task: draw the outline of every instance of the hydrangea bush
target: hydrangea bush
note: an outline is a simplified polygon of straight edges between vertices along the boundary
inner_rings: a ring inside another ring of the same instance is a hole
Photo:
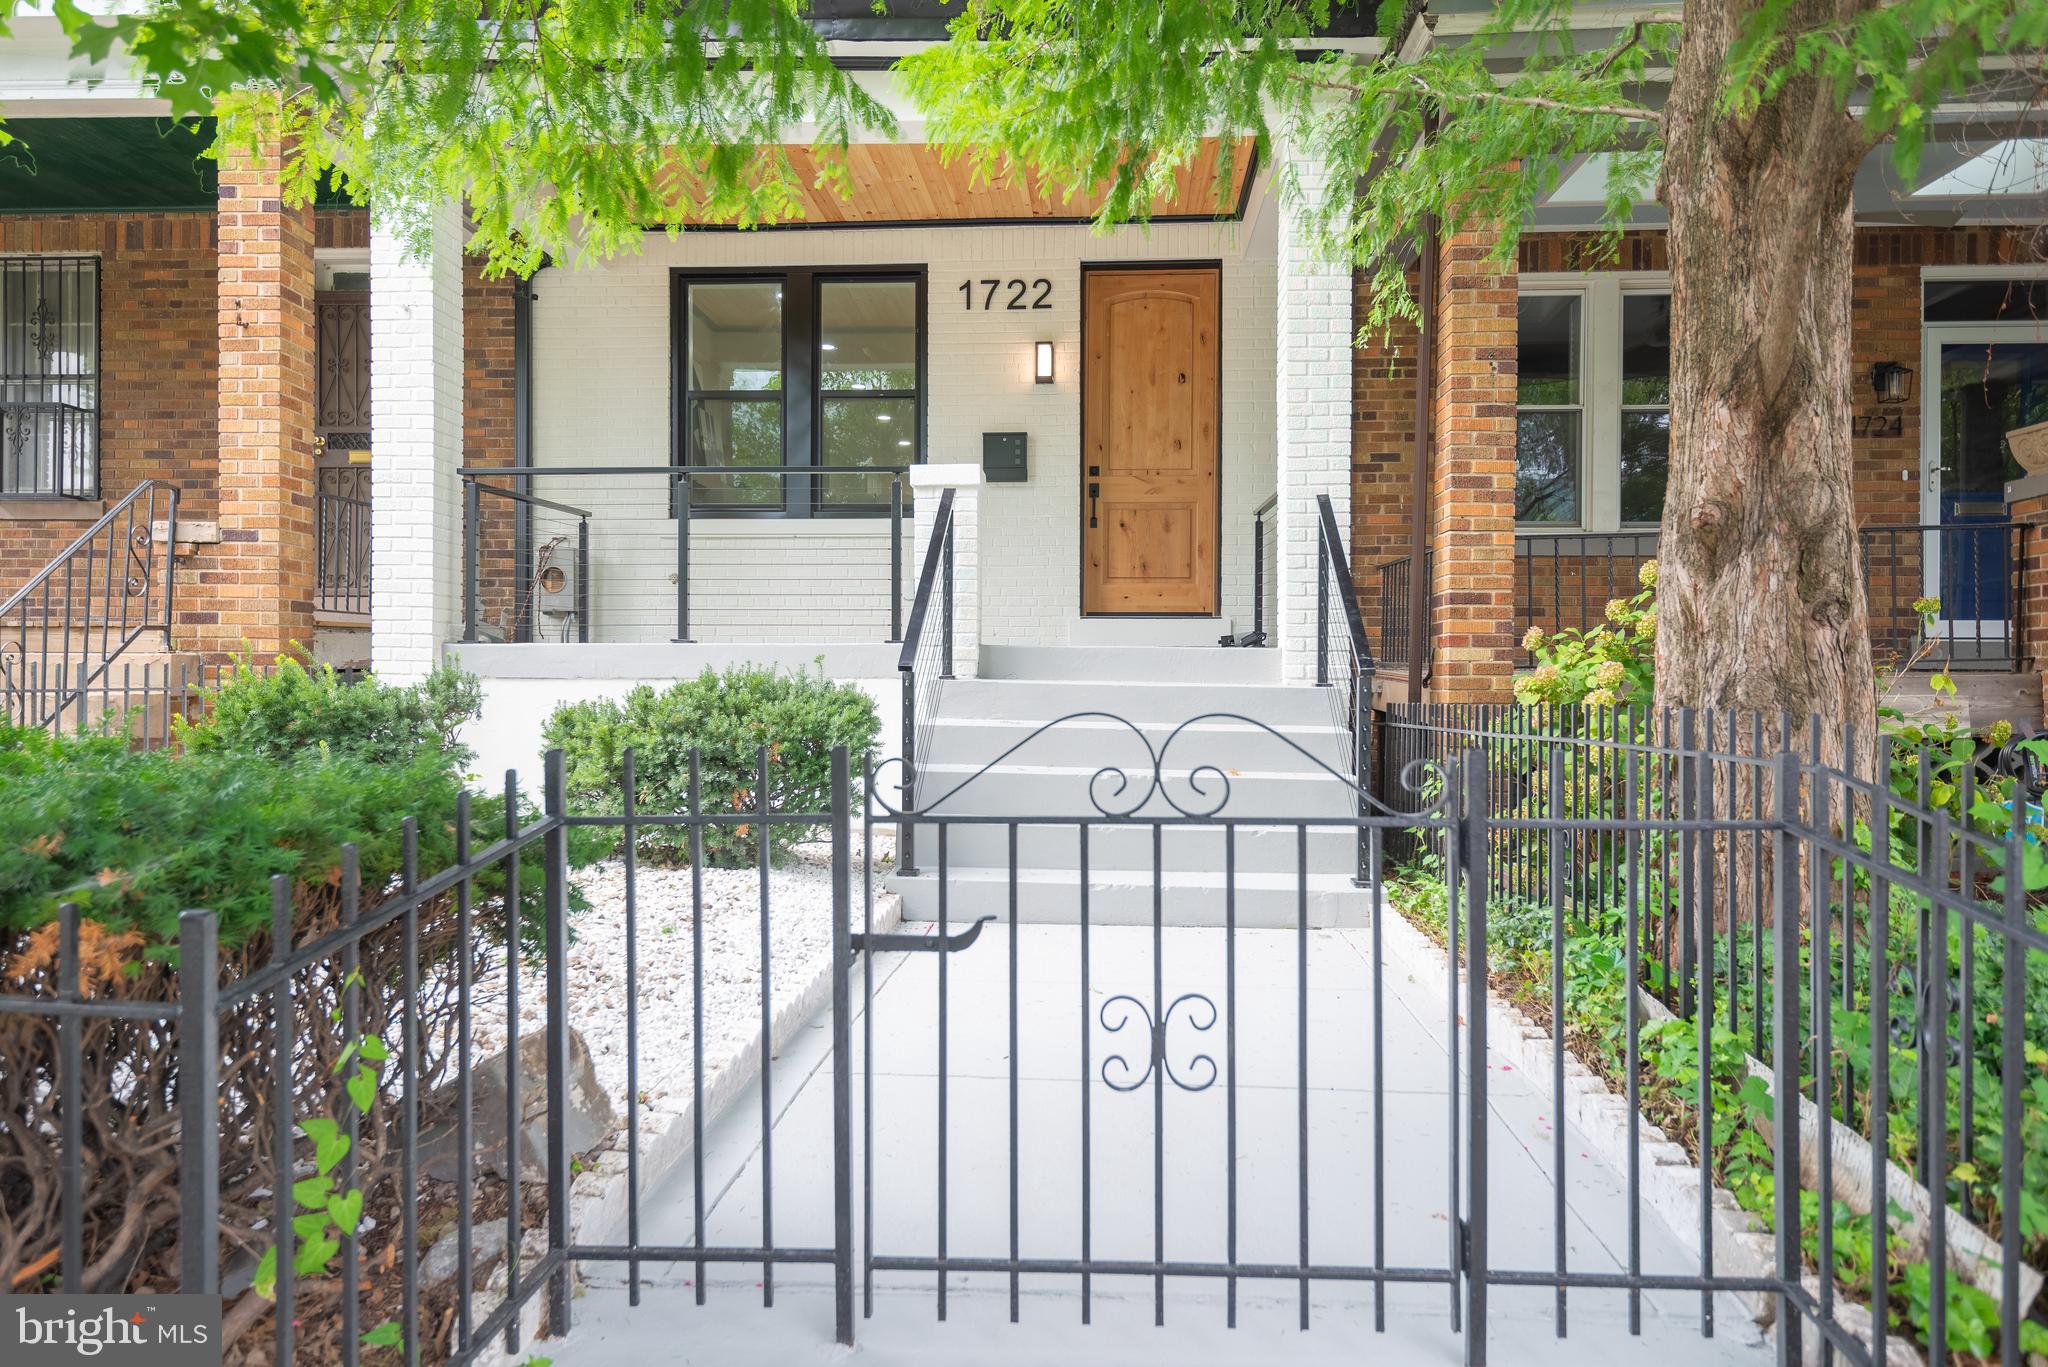
[[[1525,705],[1583,705],[1596,706],[1648,705],[1653,693],[1656,626],[1656,561],[1646,561],[1637,572],[1641,590],[1629,598],[1612,600],[1606,605],[1606,622],[1587,630],[1567,629],[1549,633],[1533,626],[1524,638],[1524,647],[1536,661],[1536,668],[1514,680],[1515,700]]]

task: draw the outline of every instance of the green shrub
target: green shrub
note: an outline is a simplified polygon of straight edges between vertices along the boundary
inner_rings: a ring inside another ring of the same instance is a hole
[[[768,796],[773,811],[823,812],[830,801],[830,750],[842,744],[856,757],[871,749],[881,729],[873,700],[856,685],[831,682],[819,674],[737,666],[722,673],[710,670],[661,690],[643,684],[621,700],[603,699],[565,705],[544,726],[545,743],[564,752],[567,797],[572,811],[613,815],[623,811],[623,756],[630,747],[635,755],[636,809],[644,814],[688,811],[690,753],[698,750],[702,804],[706,813],[745,813],[757,809],[759,752],[768,749]],[[745,866],[760,856],[756,824],[704,827],[704,861],[715,866]],[[681,827],[651,827],[640,833],[640,850],[654,857],[688,859],[690,834]],[[770,826],[770,857],[779,859],[811,830],[793,823]]]
[[[1585,630],[1567,629],[1547,634],[1532,626],[1523,643],[1537,663],[1533,670],[1516,678],[1513,688],[1516,700],[1525,705],[1584,704],[1590,706],[1649,705],[1654,689],[1656,561],[1646,561],[1637,572],[1641,591],[1629,598],[1611,600],[1606,607],[1607,623]]]
[[[207,719],[176,727],[182,747],[194,753],[219,752],[284,759],[314,749],[372,764],[406,764],[423,755],[438,756],[450,771],[465,767],[472,754],[456,740],[457,729],[480,712],[480,688],[475,677],[443,664],[415,686],[390,685],[372,678],[353,684],[343,682],[331,666],[308,667],[287,656],[269,670],[258,669],[246,658],[237,661],[229,677],[207,695]]]
[[[66,900],[109,932],[138,931],[152,956],[175,946],[179,912],[209,906],[219,913],[222,946],[231,947],[270,927],[268,880],[281,873],[303,888],[331,888],[336,878],[342,844],[358,844],[366,906],[400,869],[404,817],[419,817],[419,868],[428,874],[453,861],[458,778],[439,751],[384,765],[312,750],[282,757],[210,747],[188,751],[132,751],[122,737],[54,738],[40,731],[12,731],[0,739],[0,931],[23,931],[48,921]],[[502,833],[503,798],[479,799],[471,807],[475,845],[482,846]],[[522,916],[537,917],[538,864],[523,885]]]

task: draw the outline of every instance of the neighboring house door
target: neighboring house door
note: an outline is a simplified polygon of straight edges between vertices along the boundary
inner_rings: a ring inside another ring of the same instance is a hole
[[[1090,270],[1083,275],[1082,609],[1085,614],[1213,615],[1218,611],[1220,304],[1219,266]]]
[[[320,443],[317,473],[317,604],[322,610],[363,614],[369,611],[371,465],[370,460],[370,325],[368,292],[331,291],[316,295],[316,433]]]
[[[1926,593],[1941,600],[1939,627],[1958,644],[2002,640],[2009,615],[2010,538],[2003,526],[1972,530],[1976,525],[2004,523],[2008,516],[2004,484],[2022,473],[2005,442],[2007,431],[2048,419],[2048,343],[2018,338],[2014,329],[1995,326],[1927,326],[1923,362],[1928,377],[1923,415],[1929,521],[1938,525],[1926,568]]]

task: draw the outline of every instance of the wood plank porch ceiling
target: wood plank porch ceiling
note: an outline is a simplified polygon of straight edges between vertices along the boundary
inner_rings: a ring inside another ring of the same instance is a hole
[[[1009,170],[981,180],[965,155],[945,161],[936,147],[923,143],[856,143],[845,149],[852,194],[845,198],[826,179],[820,165],[826,155],[804,145],[783,146],[800,184],[801,216],[773,226],[806,227],[940,223],[1071,223],[1089,220],[1102,203],[1102,192],[1065,196],[1059,186],[1030,170]],[[1250,180],[1256,171],[1251,140],[1238,140],[1226,159],[1222,139],[1207,139],[1201,154],[1178,174],[1174,191],[1153,201],[1154,221],[1194,220],[1241,216]],[[721,220],[694,215],[684,221],[692,226],[721,226]],[[1229,180],[1219,199],[1219,178]]]

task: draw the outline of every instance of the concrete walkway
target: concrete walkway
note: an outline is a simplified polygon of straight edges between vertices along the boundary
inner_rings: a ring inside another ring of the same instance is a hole
[[[1151,1278],[1095,1276],[1086,1327],[1077,1276],[1023,1276],[1015,1325],[1007,1274],[949,1276],[947,1320],[936,1320],[934,1274],[875,1273],[873,1315],[857,1322],[858,1348],[834,1345],[830,1267],[777,1267],[774,1308],[763,1308],[760,1267],[713,1266],[699,1307],[691,1268],[646,1265],[640,1307],[627,1305],[623,1265],[588,1265],[571,1335],[533,1347],[559,1367],[695,1362],[720,1367],[838,1362],[963,1364],[1459,1363],[1446,1285],[1389,1286],[1379,1333],[1370,1285],[1314,1283],[1306,1333],[1294,1281],[1239,1282],[1237,1329],[1225,1330],[1225,1283],[1192,1277],[1167,1282],[1164,1328],[1155,1327]],[[1152,1001],[1153,935],[1142,927],[1093,930],[1084,1018],[1078,927],[1026,925],[1017,930],[1019,1245],[1025,1258],[1081,1256],[1081,1108],[1085,1091],[1092,1126],[1091,1253],[1097,1260],[1153,1256],[1154,1104],[1152,1086],[1118,1093],[1097,1074],[1110,1054],[1124,1054],[1142,1071],[1149,1042],[1142,1018],[1112,1033],[1102,1012],[1118,993]],[[1309,1257],[1320,1265],[1373,1262],[1373,971],[1370,930],[1323,930],[1307,933]],[[1240,931],[1236,948],[1237,1253],[1240,1261],[1294,1264],[1299,1252],[1298,935],[1291,930]],[[951,1257],[1006,1257],[1010,1244],[1009,926],[995,925],[947,963],[947,1230]],[[1453,1158],[1446,983],[1388,970],[1381,1027],[1385,1240],[1389,1265],[1436,1269],[1447,1266]],[[879,1256],[932,1257],[937,1247],[939,955],[904,954],[875,962],[873,1247]],[[1716,1338],[1702,1339],[1697,1294],[1644,1294],[1641,1339],[1630,1338],[1623,1292],[1574,1291],[1566,1339],[1557,1337],[1552,1291],[1493,1287],[1489,1346],[1496,1365],[1650,1360],[1662,1367],[1765,1362],[1769,1353],[1744,1311],[1729,1297],[1716,1302]],[[832,1109],[828,1018],[820,1017],[776,1061],[772,1094],[775,1244],[830,1245]],[[1492,1260],[1497,1268],[1548,1269],[1554,1257],[1550,1106],[1531,1080],[1497,1063],[1490,1092]],[[1228,1232],[1227,1089],[1222,1078],[1204,1091],[1165,1090],[1164,1231],[1168,1259],[1223,1260]],[[706,1137],[707,1243],[755,1247],[761,1240],[760,1093],[740,1098]],[[1621,1177],[1568,1141],[1566,1253],[1574,1269],[1625,1269],[1628,1215]],[[1216,929],[1165,930],[1161,960],[1165,1000],[1196,991],[1225,1008],[1225,939]],[[1225,1065],[1224,1019],[1202,1032],[1206,1011],[1189,1002],[1169,1018],[1168,1061],[1191,1084]],[[693,1199],[688,1165],[642,1200],[643,1242],[689,1243]],[[1678,1272],[1697,1266],[1684,1240],[1645,1209],[1641,1229],[1644,1270]],[[861,1141],[862,1019],[854,1021],[854,1134]],[[862,1151],[854,1155],[856,1243],[860,1247]],[[1091,1082],[1081,1084],[1084,1020]]]

